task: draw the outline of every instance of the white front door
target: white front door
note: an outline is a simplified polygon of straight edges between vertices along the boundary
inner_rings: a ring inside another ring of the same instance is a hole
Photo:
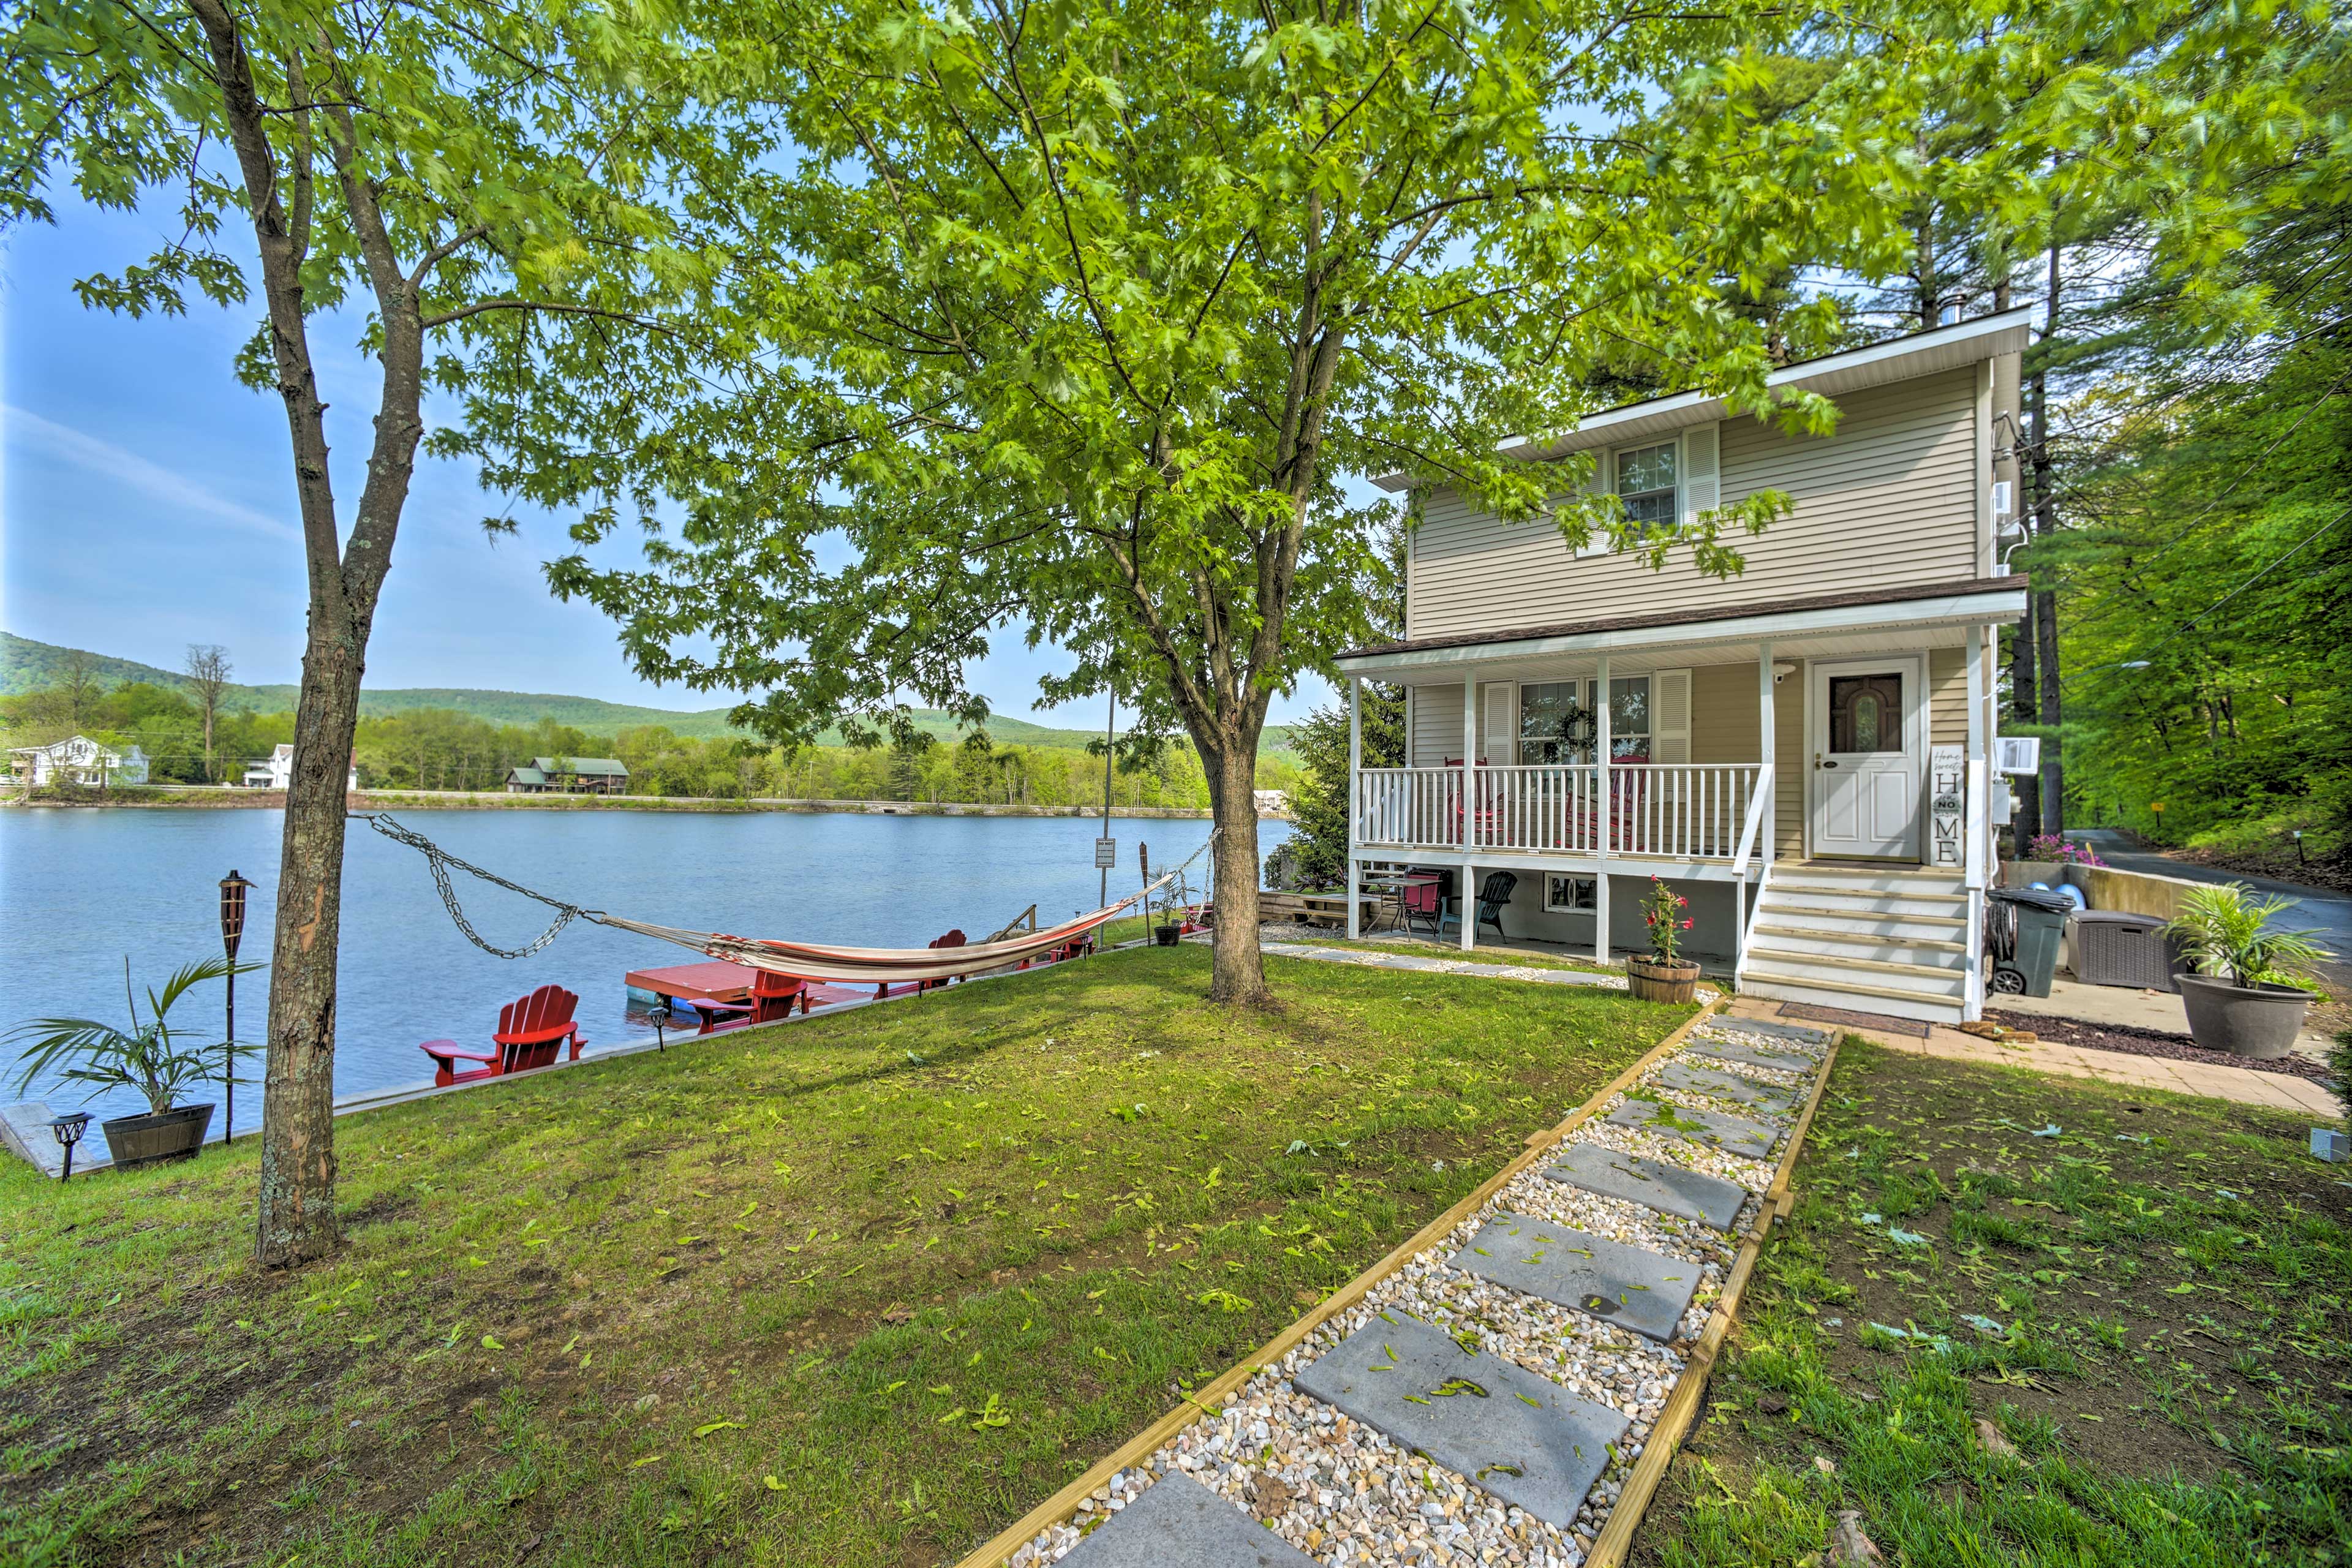
[[[1919,860],[1918,822],[1926,759],[1924,671],[1917,658],[1897,658],[1812,664],[1810,679],[1811,852],[1819,857]]]

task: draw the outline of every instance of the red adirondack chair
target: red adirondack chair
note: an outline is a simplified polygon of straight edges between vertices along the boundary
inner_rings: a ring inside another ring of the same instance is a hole
[[[501,1008],[492,1052],[466,1050],[448,1038],[424,1042],[418,1047],[436,1062],[436,1086],[444,1086],[555,1065],[561,1050],[568,1044],[570,1059],[577,1059],[586,1041],[573,1019],[578,999],[574,994],[551,983]],[[484,1064],[472,1071],[458,1071],[460,1061]]]
[[[789,1016],[796,1005],[804,1016],[810,1008],[805,980],[764,970],[755,970],[750,996],[740,1001],[724,1001],[708,997],[680,998],[680,1004],[694,1009],[699,1020],[698,1037],[733,1027],[774,1022]]]
[[[955,928],[929,942],[927,946],[931,949],[961,948],[967,944],[966,933],[960,928]],[[920,981],[917,987],[920,991],[947,986],[950,982],[950,977]]]

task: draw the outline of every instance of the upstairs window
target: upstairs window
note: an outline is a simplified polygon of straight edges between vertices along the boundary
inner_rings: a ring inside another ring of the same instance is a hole
[[[1629,521],[1650,529],[1673,529],[1678,522],[1677,492],[1677,448],[1671,441],[1652,446],[1621,450],[1616,454],[1616,489]]]

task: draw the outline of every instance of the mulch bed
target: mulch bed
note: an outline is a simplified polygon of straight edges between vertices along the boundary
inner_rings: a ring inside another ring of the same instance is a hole
[[[2187,1036],[2128,1026],[2099,1024],[1988,1008],[1983,1015],[1988,1021],[2034,1034],[2039,1039],[2087,1048],[2218,1066],[2245,1068],[2326,1082],[2332,1077],[2324,1064],[2293,1054],[2277,1059],[2263,1060],[2197,1047]]]
[[[1922,1021],[1888,1016],[1801,1003],[1783,1003],[1780,1008],[1780,1016],[1809,1022],[1820,1022],[1876,1030],[1925,1039],[1930,1037],[1931,1026]]]

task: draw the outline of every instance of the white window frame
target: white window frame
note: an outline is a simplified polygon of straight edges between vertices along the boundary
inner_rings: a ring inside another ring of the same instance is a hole
[[[1597,913],[1598,902],[1597,878],[1558,872],[1545,872],[1544,906],[1545,913],[1591,915]]]
[[[1624,455],[1664,447],[1672,449],[1675,464],[1675,479],[1670,510],[1672,521],[1664,524],[1651,523],[1650,528],[1678,532],[1684,520],[1685,457],[1682,437],[1678,433],[1663,438],[1632,443],[1611,448],[1609,454],[1609,492],[1622,498],[1623,493],[1620,488],[1620,459]],[[1644,495],[1660,493],[1645,491]]]

